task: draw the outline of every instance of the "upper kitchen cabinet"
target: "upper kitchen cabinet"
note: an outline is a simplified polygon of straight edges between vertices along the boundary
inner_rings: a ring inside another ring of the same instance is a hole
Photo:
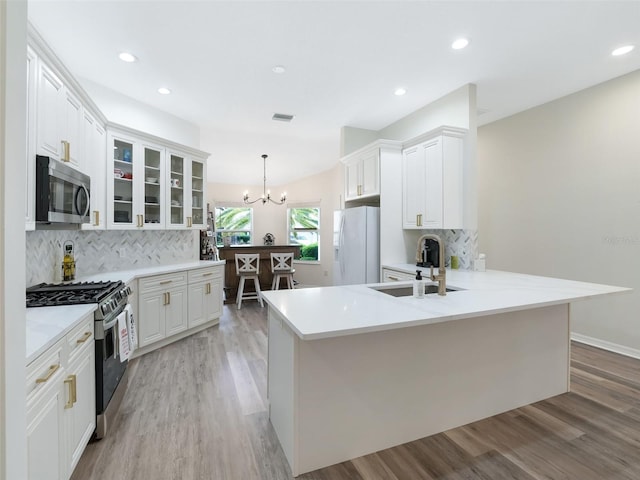
[[[205,212],[206,159],[208,154],[121,126],[114,126],[109,130],[107,179],[108,229],[177,229],[204,228]]]
[[[91,222],[81,228],[105,228],[105,161],[106,138],[105,131],[106,119],[65,67],[30,25],[27,54],[27,121],[26,194],[25,229],[32,230],[36,229],[35,214],[35,169],[36,155],[42,155],[66,162],[91,177]]]
[[[36,99],[37,57],[33,49],[27,48],[27,106],[26,110],[27,114],[27,160],[25,161],[26,177],[27,182],[25,190],[25,230],[35,230],[35,174],[36,140]]]
[[[167,222],[167,228],[194,228],[201,229],[205,228],[205,208],[206,164],[203,159],[197,159],[180,152],[168,150],[167,156],[170,167],[167,180],[167,187],[170,191],[167,208],[170,213]]]
[[[37,154],[48,156],[67,162],[78,167],[81,152],[82,132],[82,117],[83,107],[80,101],[70,88],[66,87],[57,74],[43,61],[39,61],[37,72],[37,100],[36,104],[37,118]]]
[[[165,174],[165,155],[164,148],[141,139],[114,131],[109,133],[107,151],[109,156],[107,174],[108,228],[113,229],[159,229],[164,228],[164,184],[162,180]]]
[[[346,157],[341,160],[344,164],[345,184],[345,201],[355,200],[380,195],[380,153],[377,145],[357,152]]]
[[[403,180],[403,229],[454,229],[463,228],[464,212],[464,141],[466,130],[449,127],[443,127],[411,141],[403,150],[402,170]]]
[[[83,230],[94,230],[106,228],[106,181],[105,177],[106,153],[106,132],[104,127],[89,112],[85,110],[83,116],[83,137],[84,141],[82,151],[82,161],[80,167],[82,171],[91,177],[90,196],[90,201],[91,223],[81,225]]]

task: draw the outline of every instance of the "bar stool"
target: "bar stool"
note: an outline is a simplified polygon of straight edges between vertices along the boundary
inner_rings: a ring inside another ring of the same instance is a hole
[[[239,310],[241,307],[242,300],[257,299],[263,308],[263,302],[259,282],[259,254],[235,254],[236,273],[240,278],[237,296],[237,305]],[[244,289],[246,279],[253,279],[254,282],[255,292],[250,292],[245,294]]]
[[[280,286],[280,280],[286,277],[288,289],[294,289],[293,274],[296,270],[292,268],[293,263],[294,253],[290,252],[291,253],[271,253],[271,271],[273,275],[272,290],[279,290]]]

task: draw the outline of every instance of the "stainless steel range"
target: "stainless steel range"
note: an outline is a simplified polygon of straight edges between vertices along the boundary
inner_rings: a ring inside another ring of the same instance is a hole
[[[126,375],[127,361],[121,361],[119,349],[118,332],[118,317],[126,307],[131,289],[120,281],[114,282],[92,282],[57,284],[40,284],[27,288],[27,307],[57,306],[68,305],[97,303],[98,307],[94,314],[96,390],[96,411],[97,417],[95,438],[101,438],[106,434],[108,419],[112,417],[117,409],[126,389]]]

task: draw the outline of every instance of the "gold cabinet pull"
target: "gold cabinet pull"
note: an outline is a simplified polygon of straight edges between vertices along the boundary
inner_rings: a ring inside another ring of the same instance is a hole
[[[94,211],[94,226],[99,226],[100,222],[100,220],[99,211]]]
[[[362,195],[362,185],[358,185],[357,188],[357,194],[358,196]]]
[[[211,284],[209,283],[206,284],[205,294],[210,294],[211,292]]]
[[[389,280],[398,281],[400,280],[400,278],[395,276],[389,275],[387,277]]]
[[[61,141],[62,147],[62,161],[67,162],[71,161],[70,160],[70,143],[67,141],[63,140]]]
[[[44,383],[48,381],[55,372],[60,368],[60,364],[56,364],[50,366],[46,374],[42,377],[36,379],[36,384]]]
[[[76,396],[76,375],[69,375],[64,381],[64,385],[68,385],[69,389],[69,400],[65,404],[64,409],[68,409],[72,408],[74,404],[77,401]]]
[[[209,272],[207,273],[203,273],[202,275],[203,277],[212,275],[213,273],[214,272]]]
[[[418,226],[422,226],[422,214],[418,214],[416,217],[416,225]]]
[[[160,285],[163,285],[167,284],[172,283],[172,280],[165,280],[167,281],[162,281],[161,280]]]
[[[187,227],[191,227],[193,226],[192,223],[192,217],[188,216],[190,217],[187,217]]]
[[[92,332],[85,332],[83,336],[81,338],[77,339],[76,343],[79,344],[85,343],[91,336],[92,334]]]
[[[170,292],[167,292],[167,300],[168,298],[167,304],[170,304],[171,301]]]
[[[163,306],[166,305],[167,305],[167,294],[165,291],[163,294]]]

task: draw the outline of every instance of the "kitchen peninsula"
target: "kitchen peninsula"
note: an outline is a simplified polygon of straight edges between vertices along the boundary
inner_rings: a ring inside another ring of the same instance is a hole
[[[233,246],[219,248],[219,258],[226,261],[224,282],[225,304],[235,303],[239,282],[239,278],[236,273],[235,264],[235,254],[260,254],[260,264],[259,281],[261,290],[270,290],[273,277],[270,264],[270,253],[281,253],[294,252],[294,258],[299,258],[301,247],[298,245],[235,245]],[[248,282],[247,287],[252,289],[252,283]]]
[[[376,289],[390,284],[360,285],[263,292],[269,307],[268,390],[270,418],[294,475],[300,474],[427,436],[569,391],[570,327],[570,304],[575,301],[631,290],[626,288],[496,271],[478,272],[447,270],[447,286],[458,289],[443,296],[432,294],[422,299],[392,296]],[[394,286],[411,286],[410,282],[397,282]]]

